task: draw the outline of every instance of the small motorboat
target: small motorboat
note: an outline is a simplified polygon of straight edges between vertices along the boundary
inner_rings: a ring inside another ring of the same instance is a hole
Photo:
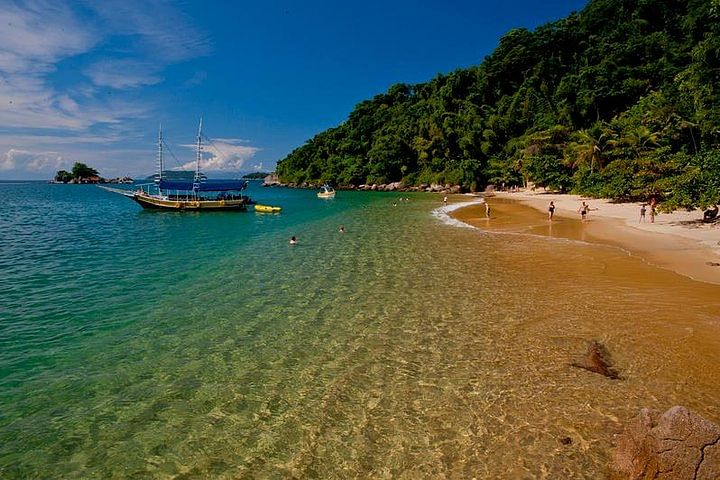
[[[330,186],[326,184],[321,187],[321,191],[317,193],[317,197],[320,198],[334,198],[336,193],[334,189]]]
[[[256,204],[254,208],[256,212],[265,213],[278,213],[281,211],[281,207],[277,206],[273,206]]]

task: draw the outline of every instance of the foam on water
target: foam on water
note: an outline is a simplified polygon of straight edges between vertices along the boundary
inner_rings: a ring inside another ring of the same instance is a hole
[[[462,228],[478,229],[477,227],[458,220],[449,215],[450,213],[461,208],[484,203],[484,199],[478,198],[471,201],[459,202],[441,206],[431,211],[432,216],[436,218],[441,222],[447,225]]]

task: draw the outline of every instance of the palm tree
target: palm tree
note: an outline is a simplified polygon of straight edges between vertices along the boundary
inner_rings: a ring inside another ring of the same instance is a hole
[[[596,165],[601,169],[603,166],[602,151],[607,137],[606,133],[600,124],[597,124],[588,129],[580,130],[574,133],[571,141],[566,148],[564,153],[566,161],[571,167],[576,168],[582,165],[589,165],[592,174]]]
[[[658,142],[659,134],[655,132],[651,132],[649,128],[643,125],[639,125],[626,132],[624,136],[620,138],[618,142],[621,144],[627,145],[633,152],[636,158],[640,157],[642,153],[648,150],[653,146],[657,146]]]

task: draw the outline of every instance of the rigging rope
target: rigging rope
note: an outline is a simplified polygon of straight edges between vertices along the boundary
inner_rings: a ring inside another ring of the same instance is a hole
[[[177,167],[182,167],[182,166],[177,158],[170,148],[170,146],[166,143],[164,139],[163,138],[162,142],[164,146],[165,146],[172,157],[175,161]]]
[[[211,139],[204,134],[202,134],[202,138],[208,142],[217,152],[223,159],[227,161],[228,159],[227,155],[224,154]],[[162,142],[164,146],[170,154],[174,161],[177,167],[181,167],[183,166],[177,158],[174,153],[163,138]]]

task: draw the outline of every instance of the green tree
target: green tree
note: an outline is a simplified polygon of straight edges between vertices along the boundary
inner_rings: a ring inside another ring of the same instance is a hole
[[[571,135],[571,139],[564,151],[564,156],[567,164],[574,168],[588,165],[591,175],[596,168],[601,169],[603,166],[603,151],[609,134],[601,123],[597,123],[590,128],[577,131]]]
[[[300,183],[332,179],[346,184],[403,179],[408,185],[436,182],[457,183],[468,189],[481,188],[487,182],[510,185],[530,181],[552,188],[620,199],[641,199],[648,194],[668,198],[667,205],[706,204],[714,194],[700,195],[700,189],[716,192],[716,177],[701,170],[713,167],[713,153],[720,145],[720,5],[717,0],[591,0],[582,11],[532,30],[514,29],[502,37],[497,48],[480,65],[443,74],[421,84],[396,84],[383,93],[359,103],[342,124],[321,132],[278,162],[277,171],[281,181]]]
[[[643,154],[658,146],[658,141],[659,135],[655,132],[651,132],[649,128],[643,125],[639,125],[624,132],[620,138],[614,141],[614,144],[618,147],[627,147],[627,151],[635,157],[639,159]]]
[[[59,182],[66,183],[72,180],[73,179],[73,175],[71,173],[64,170],[59,170],[56,174],[54,178],[54,181]]]
[[[662,206],[667,210],[682,208],[692,209],[696,207],[705,208],[720,204],[720,151],[716,149],[708,149],[697,155],[689,155],[685,153],[679,153],[673,156],[670,160],[672,166],[677,173],[673,176],[667,176],[659,180],[658,184],[664,195]]]
[[[84,178],[88,178],[92,176],[98,176],[98,171],[90,167],[85,164],[79,162],[75,162],[72,168],[72,174],[75,179]]]

